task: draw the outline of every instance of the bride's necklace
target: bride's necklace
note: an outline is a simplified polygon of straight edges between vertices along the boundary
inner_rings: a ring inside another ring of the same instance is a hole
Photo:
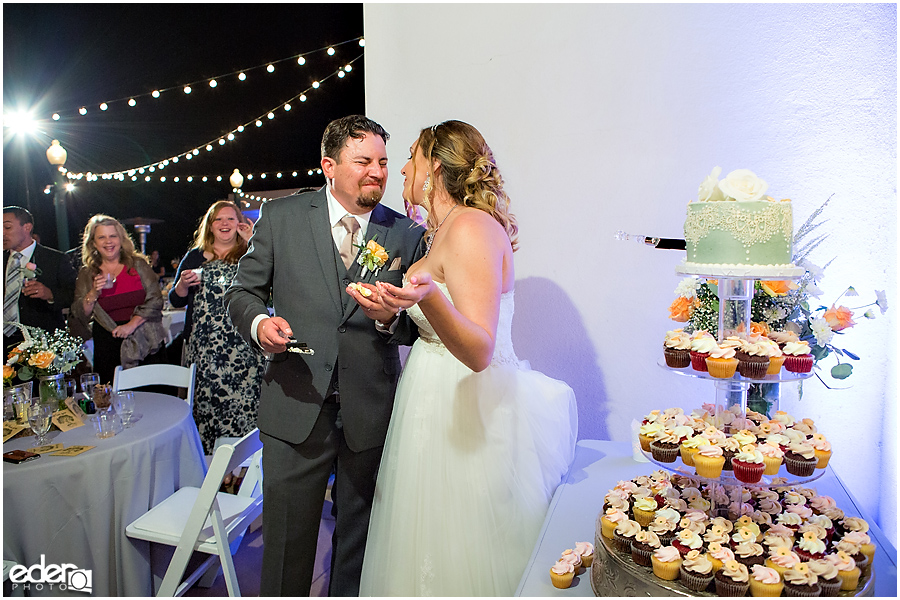
[[[426,242],[426,250],[424,256],[427,257],[429,253],[435,236],[443,224],[459,204],[454,204],[454,205],[447,214],[440,222],[433,232],[430,233]]]

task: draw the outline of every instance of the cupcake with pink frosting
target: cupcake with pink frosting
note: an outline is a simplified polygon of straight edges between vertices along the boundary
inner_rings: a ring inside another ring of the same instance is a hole
[[[651,561],[654,575],[664,580],[673,581],[678,578],[682,559],[681,553],[675,548],[671,546],[663,546],[652,552]]]
[[[566,589],[570,587],[575,575],[575,569],[571,562],[559,560],[550,570],[551,581],[554,587],[561,589]]]
[[[723,450],[719,446],[711,445],[700,446],[697,452],[693,457],[695,467],[698,476],[709,478],[716,478],[720,477],[725,461]]]
[[[752,566],[750,570],[749,585],[751,595],[755,597],[775,597],[780,596],[783,588],[783,583],[781,579],[781,575],[773,569],[759,564]]]
[[[817,460],[816,469],[823,469],[827,466],[831,456],[832,456],[832,450],[830,442],[828,442],[824,435],[820,433],[813,433],[812,438],[809,442],[813,447],[815,456]]]
[[[706,369],[712,377],[720,379],[727,379],[733,377],[740,361],[736,358],[736,349],[731,345],[727,345],[727,339],[722,345],[718,345],[714,348],[710,349],[708,357],[706,359]]]
[[[594,551],[594,547],[592,543],[588,542],[576,542],[574,551],[581,556],[582,564],[585,568],[592,566]]]

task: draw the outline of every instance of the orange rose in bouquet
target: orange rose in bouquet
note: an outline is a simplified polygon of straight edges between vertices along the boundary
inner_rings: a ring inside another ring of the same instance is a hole
[[[28,364],[39,369],[47,369],[53,362],[55,355],[53,352],[45,350],[36,353],[29,357]]]
[[[839,331],[853,326],[856,324],[852,319],[853,314],[851,310],[844,306],[840,306],[836,308],[833,306],[822,315],[833,331]]]
[[[690,318],[697,301],[680,296],[673,301],[669,308],[669,314],[671,319],[677,322],[687,322]]]
[[[788,294],[790,290],[797,289],[797,285],[790,281],[764,281],[760,281],[760,286],[768,295],[773,297],[778,296],[784,296]]]

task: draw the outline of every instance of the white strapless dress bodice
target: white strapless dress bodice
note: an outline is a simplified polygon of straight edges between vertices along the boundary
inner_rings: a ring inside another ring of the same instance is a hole
[[[573,391],[565,384],[535,372],[515,357],[511,333],[515,293],[502,294],[494,355],[490,367],[477,374],[454,357],[441,342],[417,305],[407,311],[421,331],[401,375],[379,473],[359,594],[366,596],[512,596],[529,558],[554,491],[564,477],[573,458],[577,431],[577,413]],[[448,298],[452,299],[445,284],[437,284]]]

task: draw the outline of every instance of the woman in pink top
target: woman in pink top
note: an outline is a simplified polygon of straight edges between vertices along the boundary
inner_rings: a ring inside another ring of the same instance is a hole
[[[90,219],[83,233],[82,254],[83,265],[76,281],[75,299],[70,311],[73,331],[85,338],[94,340],[94,371],[100,375],[101,382],[112,382],[115,367],[121,365],[128,368],[144,363],[165,362],[160,350],[164,347],[165,333],[162,324],[163,301],[157,276],[152,270],[145,256],[136,251],[134,244],[122,225],[109,215],[97,214]]]

